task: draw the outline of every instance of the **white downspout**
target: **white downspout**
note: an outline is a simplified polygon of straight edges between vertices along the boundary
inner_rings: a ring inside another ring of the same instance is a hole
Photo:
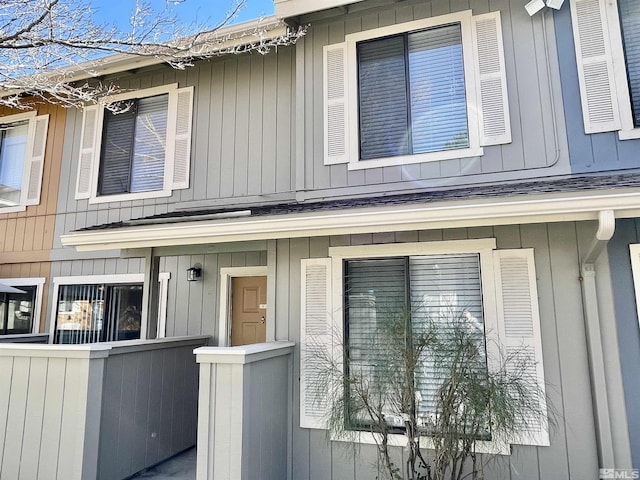
[[[599,227],[588,251],[581,262],[581,284],[586,335],[594,412],[596,424],[596,431],[598,451],[601,468],[615,468],[615,461],[609,405],[607,391],[603,345],[602,340],[595,266],[596,261],[614,234],[615,228],[615,216],[613,210],[599,211]]]

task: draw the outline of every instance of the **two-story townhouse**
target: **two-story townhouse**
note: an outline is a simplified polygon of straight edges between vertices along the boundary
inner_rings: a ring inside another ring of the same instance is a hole
[[[45,325],[44,309],[48,303],[48,287],[50,282],[51,252],[53,245],[58,188],[65,124],[66,110],[40,101],[34,103],[34,108],[27,110],[12,110],[4,107],[0,113],[0,283],[18,290],[0,293],[0,341],[12,341],[13,335],[34,334],[44,331]],[[32,336],[29,341],[47,341],[43,336]]]
[[[366,341],[351,295],[366,295],[375,302],[378,280],[409,303],[416,295],[436,304],[469,309],[504,349],[524,347],[558,417],[555,429],[542,424],[514,434],[510,447],[486,471],[487,478],[598,478],[598,469],[639,467],[638,413],[634,407],[640,338],[632,272],[640,258],[635,250],[640,202],[634,112],[634,1],[568,0],[558,11],[546,8],[530,17],[522,2],[511,0],[405,0],[317,1],[279,0],[275,12],[292,25],[309,25],[299,43],[266,54],[221,57],[177,73],[160,65],[112,74],[130,93],[115,99],[134,105],[125,116],[97,107],[68,113],[54,249],[49,325],[54,341],[118,340],[132,322],[142,338],[208,335],[214,348],[198,350],[200,392],[198,412],[198,478],[351,479],[376,477],[376,449],[361,435],[360,457],[352,458],[347,443],[328,439],[312,353],[319,342]],[[152,443],[154,420],[150,403],[135,409],[132,422],[143,434],[127,436],[106,425],[116,437],[100,455],[131,461],[134,437]],[[65,326],[71,311],[92,308],[103,304],[98,333],[96,323]],[[134,376],[115,396],[131,396],[141,383]],[[107,467],[99,478],[118,478],[118,472]]]

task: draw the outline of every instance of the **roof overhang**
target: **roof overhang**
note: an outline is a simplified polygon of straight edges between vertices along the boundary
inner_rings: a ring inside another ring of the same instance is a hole
[[[201,56],[208,56],[215,55],[217,51],[223,52],[233,48],[278,38],[287,35],[287,26],[275,16],[270,16],[223,27],[209,34],[206,43],[211,44],[210,48],[201,48]],[[69,83],[120,73],[165,63],[171,59],[158,55],[142,55],[119,53],[99,58],[94,60],[52,70],[46,74],[49,78]],[[19,90],[0,91],[0,97],[8,96],[21,93]]]
[[[534,194],[486,199],[461,200],[393,205],[369,208],[348,208],[291,214],[251,216],[178,223],[165,223],[72,232],[61,237],[63,245],[75,247],[79,251],[88,251],[218,243],[272,239],[399,231],[571,221],[598,220],[600,212],[610,210],[617,218],[640,217],[640,192],[637,188],[565,194]]]
[[[313,1],[307,0],[274,0],[276,15],[280,18],[288,18],[300,15],[337,7],[345,6],[350,4],[357,3],[364,0],[317,0]]]

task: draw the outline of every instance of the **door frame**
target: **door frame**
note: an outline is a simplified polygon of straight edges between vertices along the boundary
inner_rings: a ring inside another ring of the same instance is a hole
[[[228,267],[220,268],[220,298],[219,323],[218,346],[223,347],[230,346],[231,324],[231,293],[232,295],[231,282],[232,278],[237,277],[248,277],[267,276],[267,287],[269,289],[268,266],[252,266],[250,267]],[[266,317],[267,323],[267,335],[266,340],[270,342],[270,322],[273,321],[272,310],[272,306],[267,303],[267,313]],[[269,299],[269,295],[267,291],[267,299]]]

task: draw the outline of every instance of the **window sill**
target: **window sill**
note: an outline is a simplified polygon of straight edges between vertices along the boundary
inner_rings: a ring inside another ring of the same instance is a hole
[[[139,200],[167,197],[172,196],[172,190],[160,190],[156,191],[152,191],[136,193],[132,193],[100,196],[92,196],[89,200],[89,204],[95,204],[117,202]]]
[[[640,139],[640,128],[632,128],[634,129],[626,130],[620,130],[618,133],[619,139],[623,141],[626,140]]]
[[[331,440],[341,442],[353,442],[361,444],[374,445],[378,445],[381,441],[381,435],[370,432],[356,432],[350,431],[345,433],[344,436],[338,436],[333,433],[331,435]],[[476,444],[476,452],[482,454],[505,455],[511,455],[511,449],[509,444],[504,442],[491,441],[478,441]],[[407,445],[407,438],[401,434],[389,434],[389,446],[405,448]],[[431,437],[420,437],[420,448],[430,450],[434,449]]]
[[[353,161],[348,164],[348,170],[359,170],[363,169],[396,166],[454,159],[478,157],[483,155],[483,147],[470,147],[470,148],[420,154],[391,157],[368,160],[357,160]]]
[[[21,212],[26,211],[27,206],[23,205],[18,205],[14,206],[0,207],[0,214],[10,213]]]

